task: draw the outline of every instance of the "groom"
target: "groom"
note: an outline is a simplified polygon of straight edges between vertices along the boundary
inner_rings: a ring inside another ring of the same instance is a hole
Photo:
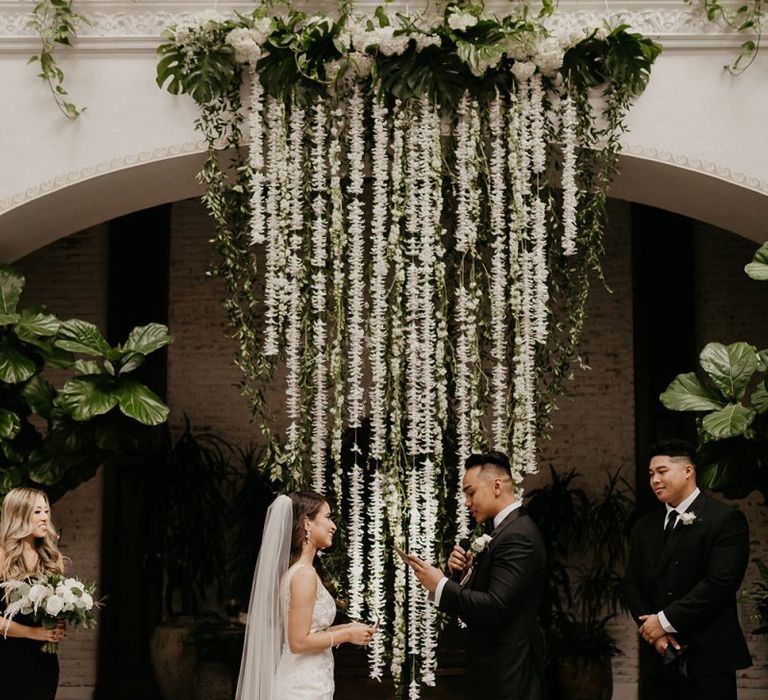
[[[456,544],[448,561],[450,579],[437,568],[416,559],[411,563],[417,576],[440,610],[460,617],[467,625],[469,634],[466,697],[500,700],[541,700],[544,696],[543,665],[543,644],[537,625],[537,611],[544,584],[546,559],[544,543],[536,526],[528,515],[516,493],[507,456],[498,451],[473,455],[466,460],[463,487],[465,502],[477,522],[488,524],[490,534],[477,539],[469,552]]]

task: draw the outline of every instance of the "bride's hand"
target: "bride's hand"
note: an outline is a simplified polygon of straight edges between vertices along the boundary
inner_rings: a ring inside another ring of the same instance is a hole
[[[373,627],[362,623],[352,623],[347,626],[348,628],[347,632],[349,636],[349,642],[357,645],[364,646],[369,643],[373,635]]]

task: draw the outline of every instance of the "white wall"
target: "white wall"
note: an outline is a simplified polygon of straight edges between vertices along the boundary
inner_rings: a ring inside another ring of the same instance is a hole
[[[202,0],[175,2],[81,0],[76,7],[92,19],[92,25],[81,29],[76,49],[58,51],[72,101],[88,110],[72,124],[57,111],[46,88],[26,59],[36,51],[36,41],[27,25],[30,8],[29,0],[0,0],[0,258],[14,259],[60,237],[127,212],[198,194],[195,178],[201,145],[192,125],[197,112],[190,98],[170,96],[155,85],[156,48],[161,30],[179,16],[218,5]],[[590,3],[562,0],[554,24],[573,23],[594,25],[618,13],[637,30],[661,40],[666,50],[654,67],[651,84],[630,115],[631,132],[625,138],[627,158],[612,195],[680,212],[759,240],[764,235],[760,227],[768,214],[768,144],[760,138],[768,97],[763,87],[768,76],[768,59],[761,55],[748,72],[738,78],[722,73],[722,66],[734,58],[740,38],[721,36],[677,0],[654,2]],[[219,3],[220,12],[236,6],[247,12],[253,5]],[[507,4],[498,0],[488,5],[502,13]],[[334,3],[306,3],[315,10]],[[357,2],[359,8],[377,3]]]

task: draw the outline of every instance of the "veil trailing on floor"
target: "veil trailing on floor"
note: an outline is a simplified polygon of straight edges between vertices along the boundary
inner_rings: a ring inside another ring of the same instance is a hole
[[[280,581],[288,568],[289,562],[293,515],[293,505],[289,496],[279,495],[269,507],[266,518],[261,546],[255,570],[246,626],[245,639],[235,700],[272,700],[274,681],[284,639],[284,626],[280,596]]]

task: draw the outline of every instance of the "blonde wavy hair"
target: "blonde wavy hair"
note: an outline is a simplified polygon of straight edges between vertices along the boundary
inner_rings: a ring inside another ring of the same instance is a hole
[[[64,573],[65,562],[58,548],[58,536],[50,518],[48,524],[46,536],[42,538],[35,538],[34,546],[38,556],[37,571],[28,571],[23,556],[23,540],[33,532],[31,523],[36,500],[40,495],[45,499],[46,505],[50,508],[47,495],[41,490],[31,488],[21,487],[13,489],[7,493],[2,503],[2,511],[0,515],[0,548],[5,554],[4,568],[0,573],[0,580],[16,580],[45,574]]]

